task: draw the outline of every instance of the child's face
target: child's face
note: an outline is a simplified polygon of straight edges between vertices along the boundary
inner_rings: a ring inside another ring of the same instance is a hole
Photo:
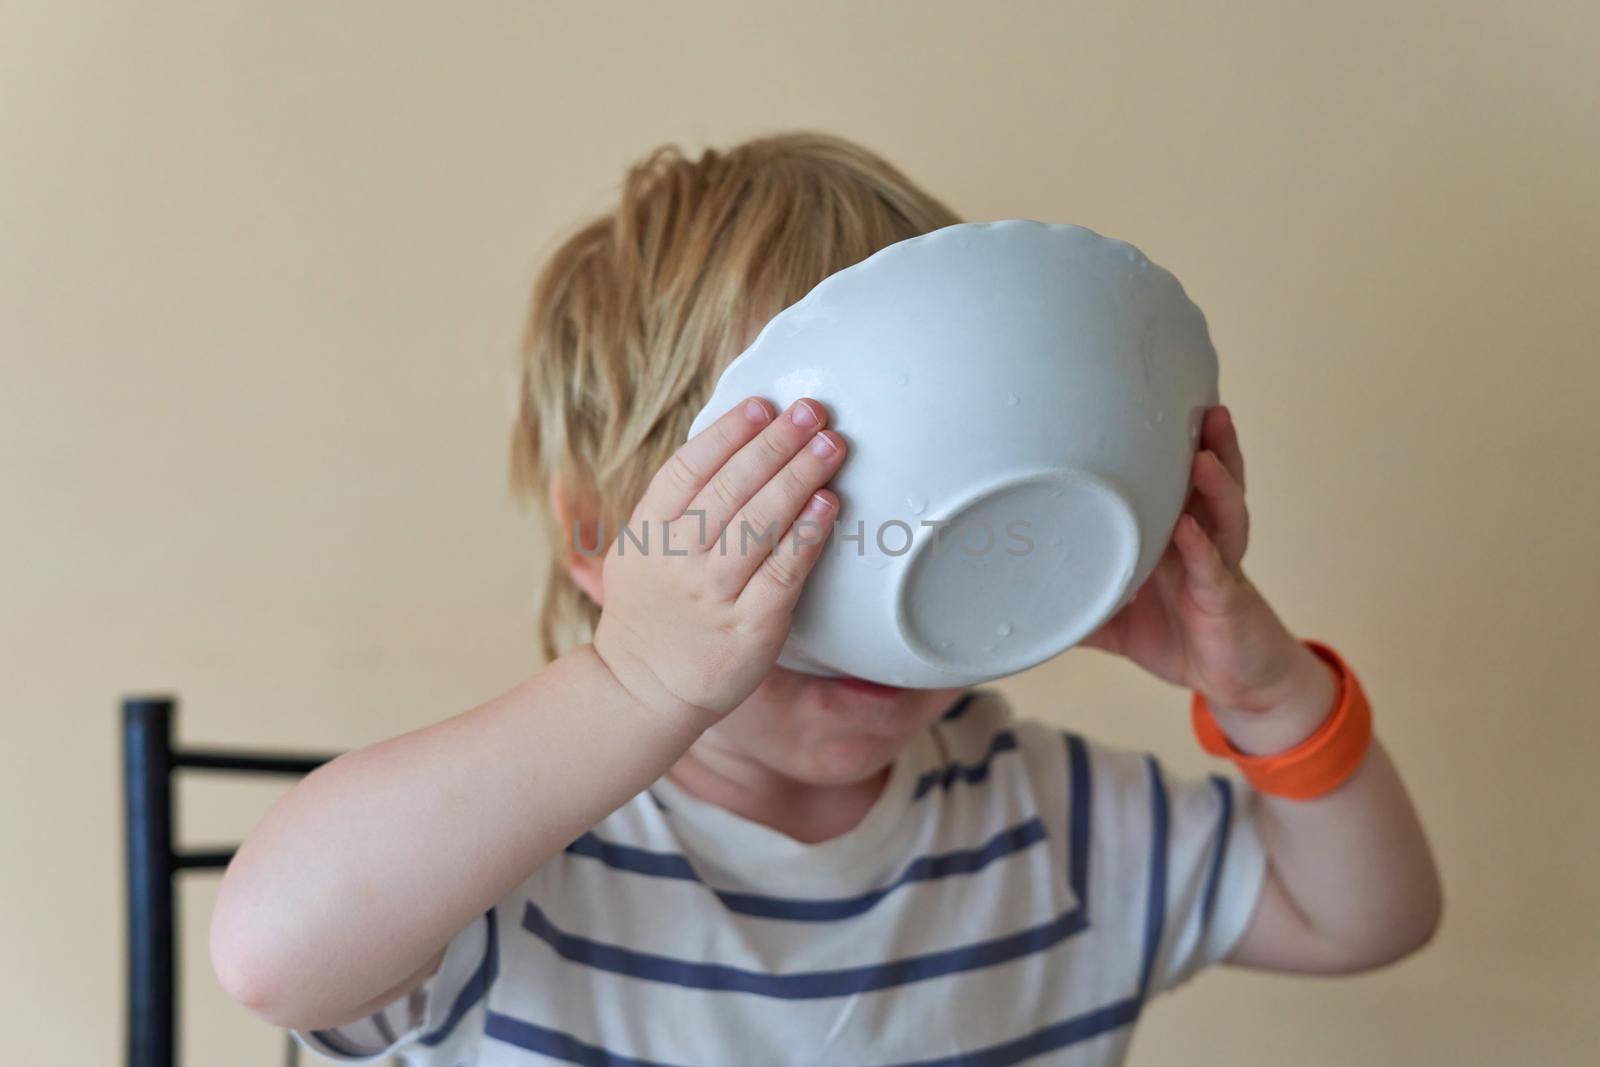
[[[879,773],[912,738],[932,723],[958,699],[961,689],[924,690],[891,688],[853,679],[821,678],[775,667],[751,696],[704,736],[703,742],[714,748],[719,756],[753,763],[793,781],[816,786],[840,786],[860,783]]]

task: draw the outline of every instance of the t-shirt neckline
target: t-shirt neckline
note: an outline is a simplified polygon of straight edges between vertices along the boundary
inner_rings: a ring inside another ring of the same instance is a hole
[[[896,754],[883,790],[856,826],[823,842],[807,843],[699,797],[662,775],[650,788],[679,837],[697,854],[693,859],[717,867],[718,880],[758,878],[763,888],[832,888],[861,880],[864,888],[888,864],[893,864],[903,850],[892,843],[897,834],[909,840],[913,829],[907,816],[918,771],[929,761],[936,748],[931,727],[920,732]],[[719,857],[737,857],[737,862],[721,863]]]

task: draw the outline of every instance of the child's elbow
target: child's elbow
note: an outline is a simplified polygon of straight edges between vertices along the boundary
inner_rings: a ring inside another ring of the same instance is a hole
[[[1418,906],[1418,913],[1401,940],[1401,951],[1396,959],[1405,958],[1423,949],[1435,939],[1442,924],[1444,908],[1442,883],[1435,872]]]
[[[1427,887],[1413,897],[1408,908],[1384,930],[1382,936],[1374,939],[1364,949],[1346,958],[1345,965],[1334,969],[1345,973],[1358,973],[1374,970],[1401,962],[1424,949],[1436,938],[1443,919],[1443,888],[1435,875]]]
[[[1423,950],[1435,939],[1442,921],[1442,906],[1435,905],[1430,911],[1417,917],[1415,921],[1396,933],[1387,956],[1375,965],[1384,966],[1397,963]]]
[[[1442,880],[1436,864],[1429,862],[1421,889],[1417,895],[1416,917],[1413,925],[1411,944],[1406,955],[1416,952],[1427,945],[1435,938],[1442,923],[1444,907],[1444,896]]]
[[[219,903],[211,922],[209,944],[212,967],[222,989],[229,997],[257,1017],[272,1025],[287,1029],[301,1029],[300,1011],[294,996],[296,983],[287,965],[259,933],[258,928]]]

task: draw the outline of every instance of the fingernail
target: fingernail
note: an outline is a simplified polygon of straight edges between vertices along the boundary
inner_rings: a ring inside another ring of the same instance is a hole
[[[825,431],[815,435],[812,439],[809,446],[811,452],[817,456],[826,458],[834,455],[838,450],[837,446]]]
[[[807,516],[818,516],[829,510],[832,505],[830,500],[820,493],[816,493],[810,498],[804,511]]]
[[[759,424],[764,423],[769,419],[770,413],[765,404],[757,399],[751,398],[744,404],[744,412],[751,421]]]
[[[818,415],[807,401],[802,400],[797,402],[791,407],[790,414],[791,418],[795,424],[803,429],[810,429],[820,426],[821,421]]]

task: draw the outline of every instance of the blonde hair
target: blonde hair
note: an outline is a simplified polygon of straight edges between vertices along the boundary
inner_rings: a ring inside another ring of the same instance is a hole
[[[572,514],[614,536],[655,472],[682,442],[722,368],[770,316],[799,299],[822,279],[895,242],[961,221],[882,158],[844,139],[819,133],[795,132],[753,140],[724,151],[707,149],[694,161],[673,144],[658,148],[628,170],[616,209],[587,223],[554,251],[535,284],[522,352],[518,412],[512,437],[512,492],[540,508],[548,531],[551,558],[540,611],[538,637],[547,658],[591,633],[600,609],[573,583],[567,569],[572,531],[561,528],[548,498],[556,484]]]

